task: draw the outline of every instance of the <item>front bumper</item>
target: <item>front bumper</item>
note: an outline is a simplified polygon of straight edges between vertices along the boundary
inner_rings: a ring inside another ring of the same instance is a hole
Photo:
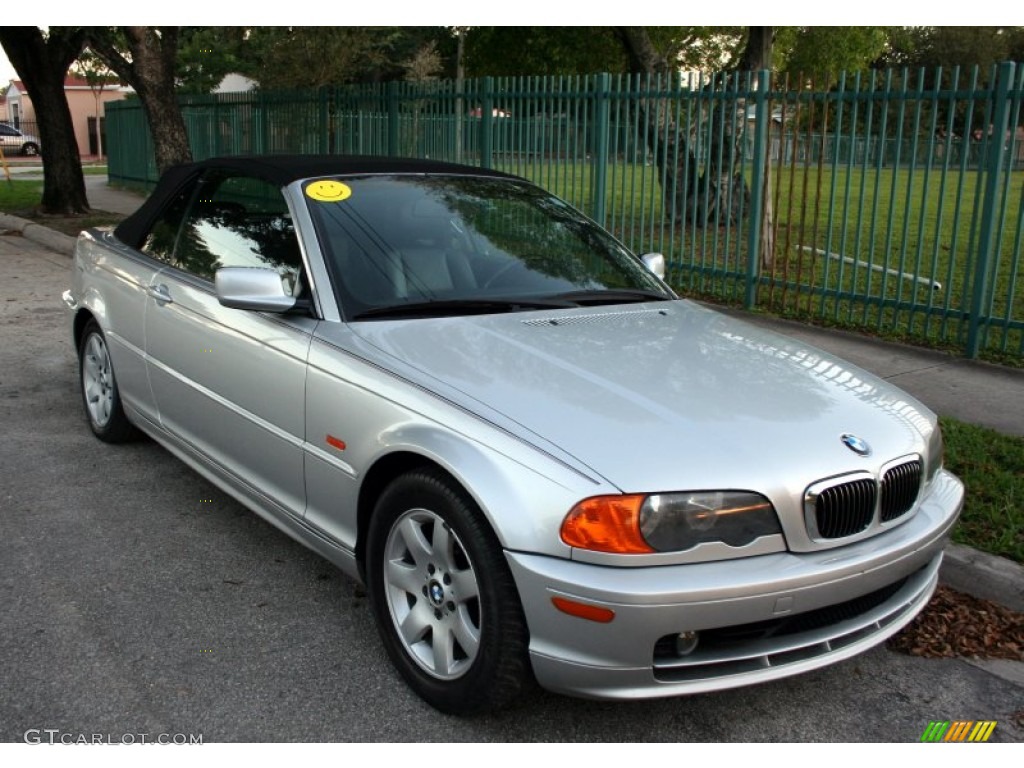
[[[646,698],[725,689],[778,678],[818,668],[852,656],[874,646],[906,625],[925,605],[936,587],[943,547],[963,505],[963,485],[952,474],[940,470],[909,521],[882,534],[844,547],[809,553],[781,553],[734,560],[674,566],[631,568],[605,567],[542,556],[510,552],[506,554],[518,586],[530,632],[530,655],[537,680],[547,689],[591,698]],[[555,596],[614,610],[615,618],[606,624],[563,614],[552,603]],[[711,640],[682,658],[665,652],[665,639],[692,629]],[[741,625],[742,631],[720,632]]]

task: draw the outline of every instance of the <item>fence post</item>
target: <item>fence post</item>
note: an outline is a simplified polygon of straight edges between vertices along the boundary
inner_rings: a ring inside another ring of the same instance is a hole
[[[606,207],[610,119],[610,93],[611,77],[608,72],[597,75],[595,86],[594,135],[594,146],[591,165],[592,183],[591,181],[593,219],[603,227],[606,222]]]
[[[322,154],[330,154],[334,152],[333,129],[329,107],[328,90],[329,86],[321,86],[318,90],[318,117],[320,125],[319,136],[319,146],[318,151]]]
[[[258,98],[259,132],[259,141],[258,154],[271,152],[270,144],[269,115],[268,99],[266,94],[261,91]]]
[[[492,169],[493,153],[493,80],[490,76],[483,78],[483,85],[479,142],[480,150],[480,168]]]
[[[398,156],[399,122],[400,117],[399,114],[398,81],[389,81],[386,85],[387,111],[387,138],[388,156],[393,157]]]
[[[220,101],[221,97],[216,94],[212,95],[213,100],[212,107],[213,116],[212,125],[212,156],[217,157],[221,156],[222,152],[220,129]]]
[[[989,277],[995,249],[997,220],[1001,211],[998,204],[1000,177],[1006,154],[1006,136],[1010,103],[1010,92],[1015,73],[1015,65],[1012,61],[999,64],[997,82],[995,88],[992,130],[989,140],[988,155],[982,164],[983,172],[982,186],[983,190],[982,211],[979,228],[978,252],[973,275],[973,286],[966,352],[968,358],[977,358],[980,349],[982,330],[982,315],[987,313],[989,294]]]
[[[755,116],[753,158],[749,228],[748,235],[748,257],[745,290],[745,308],[751,310],[755,307],[759,275],[761,233],[764,204],[764,196],[769,193],[765,190],[765,165],[768,160],[767,145],[768,127],[770,116],[768,112],[768,95],[770,74],[768,70],[761,70],[757,75],[757,88],[755,96]]]

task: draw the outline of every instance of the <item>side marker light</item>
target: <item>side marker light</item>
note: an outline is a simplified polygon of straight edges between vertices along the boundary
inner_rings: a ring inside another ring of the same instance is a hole
[[[551,601],[556,608],[566,614],[600,623],[609,623],[615,618],[615,612],[607,608],[581,603],[561,597],[552,597]]]

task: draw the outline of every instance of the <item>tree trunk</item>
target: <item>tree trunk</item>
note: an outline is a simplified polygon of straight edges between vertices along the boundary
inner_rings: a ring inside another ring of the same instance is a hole
[[[737,71],[753,71],[771,68],[772,49],[774,40],[774,27],[750,27],[746,45],[736,68]]]
[[[743,130],[741,124],[745,117],[738,95],[740,91],[740,75],[722,75],[719,87],[725,96],[712,102],[704,130],[708,140],[707,160],[699,184],[699,193],[694,224],[701,226],[711,223],[722,225],[729,223],[739,223],[744,212],[749,210],[750,192],[743,174]],[[729,97],[730,92],[736,95]]]
[[[191,162],[192,156],[182,113],[173,87],[159,87],[152,89],[145,85],[145,91],[140,90],[139,95],[146,115],[153,141],[156,164],[161,174],[173,165]]]
[[[639,123],[645,127],[645,137],[647,146],[663,181],[663,204],[676,221],[683,221],[687,213],[688,203],[697,192],[698,170],[697,160],[686,136],[670,117],[671,109],[657,110],[647,99],[638,101]],[[632,72],[661,76],[668,80],[675,76],[669,62],[654,47],[644,27],[618,27],[616,32],[627,54]]]
[[[750,27],[748,39],[739,66],[740,70],[753,71],[772,68],[772,50],[774,39],[774,27]],[[775,251],[771,171],[770,151],[765,160],[764,188],[763,193],[765,202],[760,237],[761,242],[760,249],[762,267],[771,268],[774,262]],[[770,135],[771,123],[769,123],[769,139]]]
[[[701,192],[697,207],[699,214],[697,224],[702,225],[712,221],[719,223],[739,223],[744,211],[750,210],[751,192],[742,173],[742,128],[737,124],[747,118],[736,110],[740,102],[725,99],[714,108],[709,122],[710,138],[709,159],[700,183]],[[745,48],[731,76],[723,79],[724,84],[734,83],[738,94],[741,84],[740,73],[770,68],[774,31],[774,27],[750,27]],[[763,218],[761,241],[773,250],[771,210],[770,202]],[[770,251],[766,256],[769,260],[773,257]]]
[[[51,27],[46,40],[38,27],[0,27],[0,42],[31,96],[38,124],[44,179],[41,209],[44,213],[63,215],[89,212],[89,208],[78,148],[71,116],[64,90],[64,79],[70,65],[80,53],[84,44],[84,34],[79,30]]]
[[[192,156],[184,121],[175,91],[175,68],[177,56],[178,27],[122,27],[123,42],[111,28],[93,28],[89,30],[89,45],[111,70],[136,90],[146,115],[153,141],[156,164],[160,174],[175,164],[191,162]],[[127,47],[130,61],[121,50],[120,46]]]

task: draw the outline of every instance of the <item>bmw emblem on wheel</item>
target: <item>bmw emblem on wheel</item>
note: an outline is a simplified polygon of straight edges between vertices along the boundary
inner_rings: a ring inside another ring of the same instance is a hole
[[[861,456],[867,456],[871,454],[871,449],[867,442],[858,436],[848,433],[844,433],[841,437],[842,442],[851,450]]]

